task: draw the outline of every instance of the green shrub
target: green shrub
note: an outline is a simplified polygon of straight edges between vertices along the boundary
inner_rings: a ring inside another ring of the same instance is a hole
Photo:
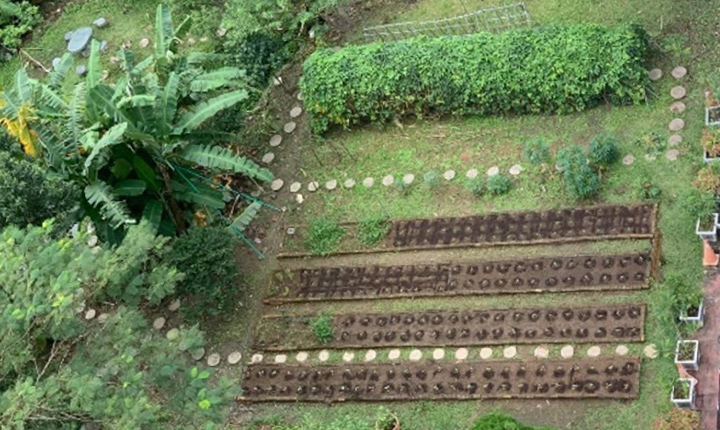
[[[238,288],[239,279],[237,267],[234,258],[234,250],[235,238],[232,233],[221,227],[212,226],[208,227],[193,227],[188,230],[185,235],[176,238],[172,244],[171,249],[164,258],[164,262],[175,267],[186,275],[177,286],[176,291],[179,295],[189,298],[192,305],[182,307],[183,311],[190,319],[195,319],[229,310],[234,302],[233,298]]]
[[[712,213],[717,212],[718,206],[717,200],[714,193],[699,190],[695,188],[691,188],[681,195],[681,204],[690,215],[695,219],[704,217]]]
[[[332,342],[334,338],[334,331],[332,325],[333,319],[332,315],[328,314],[319,314],[315,319],[311,320],[309,324],[311,329],[313,333],[316,338],[320,343],[325,344]]]
[[[392,225],[387,216],[371,216],[358,223],[358,239],[361,244],[370,247],[374,246],[381,242],[386,236]]]
[[[502,173],[498,173],[498,174],[490,176],[487,180],[486,185],[487,192],[491,195],[496,196],[507,194],[511,190],[512,186],[512,182],[510,178]]]
[[[309,226],[308,233],[305,239],[305,244],[311,254],[325,256],[338,250],[339,243],[347,230],[339,225],[336,221],[325,218],[318,218],[310,221]]]
[[[423,175],[424,185],[429,189],[433,189],[437,187],[439,179],[438,180],[438,175],[436,172],[432,171],[428,171]]]
[[[484,415],[474,422],[470,430],[553,430],[546,427],[533,427],[524,425],[508,415],[500,413],[489,413]]]
[[[659,200],[662,194],[662,190],[655,184],[648,180],[639,180],[636,187],[638,198],[645,201],[654,201]]]
[[[558,151],[558,160],[563,170],[563,176],[566,189],[573,198],[582,200],[592,197],[599,191],[600,183],[598,174],[589,164],[583,148],[579,146],[572,146]]]
[[[322,133],[335,124],[345,127],[365,121],[384,122],[398,116],[436,114],[442,115],[524,113],[564,113],[581,110],[606,102],[623,104],[644,102],[647,73],[643,66],[648,40],[646,32],[638,26],[607,27],[596,25],[559,25],[504,32],[499,34],[481,33],[471,35],[434,38],[421,37],[396,42],[349,46],[339,50],[325,49],[314,52],[305,62],[301,88],[308,112],[312,114],[312,125],[315,132]]]
[[[190,17],[192,21],[192,34],[215,37],[215,32],[220,26],[223,14],[223,1],[219,0],[169,0],[169,4],[171,8],[173,15],[178,17],[180,20],[184,20],[186,16]]]
[[[20,2],[16,2],[0,1],[0,55],[0,63],[4,60],[3,48],[7,50],[13,50],[19,47],[22,41],[22,37],[33,29],[34,26],[41,22],[41,18],[37,7],[26,1]]]
[[[466,187],[473,195],[477,197],[481,197],[486,191],[485,184],[482,178],[478,176],[474,178],[466,180]]]
[[[620,156],[620,151],[617,145],[617,141],[614,137],[607,135],[601,135],[596,137],[590,142],[588,156],[590,164],[595,167],[602,170],[606,169],[611,165],[619,160]]]
[[[550,146],[544,139],[539,137],[526,142],[526,143],[523,149],[523,157],[531,163],[535,165],[547,164],[551,161]]]
[[[226,40],[222,51],[231,56],[233,64],[238,67],[245,69],[252,85],[259,88],[266,87],[273,72],[281,67],[285,61],[289,58],[289,54],[281,39],[277,36],[259,32],[251,34],[240,40],[236,41],[232,39]]]

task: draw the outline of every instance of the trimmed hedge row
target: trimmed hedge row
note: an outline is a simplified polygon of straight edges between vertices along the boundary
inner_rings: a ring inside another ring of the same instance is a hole
[[[314,131],[322,133],[334,124],[346,127],[361,122],[384,122],[397,116],[434,114],[439,115],[486,115],[510,113],[565,113],[582,110],[606,102],[617,104],[639,103],[644,100],[647,74],[643,66],[648,40],[647,33],[639,26],[608,27],[596,25],[570,25],[511,31],[498,34],[482,33],[472,35],[435,38],[421,37],[397,42],[345,47],[339,50],[325,49],[316,51],[305,62],[301,88],[307,111],[312,114]]]

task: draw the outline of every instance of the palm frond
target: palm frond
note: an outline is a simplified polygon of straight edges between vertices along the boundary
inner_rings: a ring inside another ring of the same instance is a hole
[[[248,92],[244,90],[229,92],[200,103],[194,107],[194,109],[182,116],[174,130],[174,134],[181,134],[187,131],[192,131],[224,109],[232,106],[248,98]]]
[[[233,67],[224,67],[207,73],[204,73],[194,78],[190,84],[191,91],[196,92],[206,92],[215,89],[238,84],[237,79],[244,78],[246,75],[245,70],[240,69]]]
[[[180,157],[189,162],[198,164],[211,169],[217,169],[239,173],[263,181],[271,181],[274,175],[268,170],[260,167],[255,163],[247,158],[238,156],[229,150],[218,146],[204,145],[189,145],[179,153]]]
[[[111,187],[102,181],[98,181],[94,183],[87,185],[84,190],[85,197],[89,204],[99,210],[101,217],[115,228],[129,224],[135,224],[136,222],[130,215],[127,207],[124,202],[117,200],[117,196],[113,193]]]
[[[78,82],[75,87],[67,108],[68,119],[64,129],[68,130],[71,133],[74,141],[78,142],[82,133],[83,125],[85,117],[85,112],[88,105],[86,86],[85,82]]]

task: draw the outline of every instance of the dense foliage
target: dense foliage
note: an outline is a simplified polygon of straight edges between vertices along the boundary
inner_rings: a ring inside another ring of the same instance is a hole
[[[37,7],[26,1],[22,1],[0,0],[0,62],[4,61],[4,55],[3,50],[12,50],[16,49],[20,46],[23,36],[30,32],[36,24],[40,22],[41,18]]]
[[[533,427],[524,425],[513,418],[507,415],[500,413],[489,413],[476,420],[470,430],[552,430],[547,427]]]
[[[559,151],[557,156],[558,162],[562,169],[565,186],[570,196],[576,199],[587,199],[597,194],[600,188],[600,179],[598,173],[589,163],[583,147],[575,145],[565,148]]]
[[[316,255],[325,256],[337,251],[341,240],[346,232],[346,228],[340,226],[337,221],[326,218],[318,218],[310,221],[307,233],[305,237],[305,245],[312,255]]]
[[[604,170],[620,159],[620,151],[618,147],[616,139],[610,135],[599,135],[591,140],[588,151],[588,158],[591,165],[600,170]]]
[[[486,184],[486,189],[488,193],[492,196],[497,196],[507,194],[511,190],[512,186],[512,181],[506,174],[499,173],[488,177]]]
[[[0,234],[0,309],[0,326],[4,328],[0,340],[0,429],[47,430],[77,429],[85,424],[110,429],[218,429],[224,420],[225,410],[236,391],[228,381],[210,382],[210,373],[191,366],[188,351],[204,345],[202,333],[196,328],[181,328],[177,336],[170,339],[162,333],[154,334],[138,308],[140,302],[158,303],[172,293],[182,273],[160,261],[162,249],[167,240],[155,236],[146,224],[129,228],[127,240],[117,248],[109,249],[87,247],[87,237],[52,239],[52,222],[47,222],[41,227],[30,227],[26,230],[9,227]],[[95,308],[100,316],[90,320],[77,310],[85,306]]]
[[[373,215],[359,222],[357,226],[358,232],[358,239],[361,244],[368,247],[372,247],[377,245],[386,237],[392,226],[392,224],[388,216],[382,215]]]
[[[318,50],[305,61],[301,86],[308,112],[313,115],[313,129],[320,134],[335,124],[347,127],[363,121],[384,122],[396,116],[438,114],[473,114],[486,115],[508,113],[564,113],[581,110],[606,102],[624,104],[644,101],[647,75],[643,65],[648,39],[644,30],[637,26],[606,27],[597,25],[574,25],[570,26],[546,26],[534,29],[510,31],[498,34],[482,33],[472,35],[434,38],[418,38],[396,42],[346,47],[338,51],[331,49]]]

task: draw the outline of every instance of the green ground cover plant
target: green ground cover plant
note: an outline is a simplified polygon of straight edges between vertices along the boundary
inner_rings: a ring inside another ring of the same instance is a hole
[[[337,221],[326,218],[318,218],[313,220],[309,224],[308,233],[305,239],[305,245],[311,254],[324,256],[334,252],[337,250],[341,240],[346,233],[346,229],[338,225]]]

